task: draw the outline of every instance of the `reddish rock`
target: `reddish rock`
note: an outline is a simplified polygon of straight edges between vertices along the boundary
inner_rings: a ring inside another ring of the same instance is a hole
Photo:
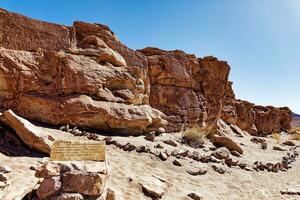
[[[147,56],[149,67],[149,77],[151,86],[150,99],[150,104],[151,106],[160,110],[167,115],[169,124],[166,129],[166,131],[180,131],[185,122],[188,125],[193,124],[197,124],[200,126],[207,126],[207,130],[214,129],[222,106],[222,100],[225,92],[229,71],[230,68],[226,62],[220,61],[213,57],[197,58],[193,55],[187,54],[180,50],[170,51],[166,51],[155,48],[146,48],[139,51]]]
[[[37,195],[39,198],[40,199],[49,199],[49,197],[53,196],[59,193],[59,191],[61,187],[60,177],[58,176],[54,177],[52,177],[44,179],[41,184],[37,190]]]
[[[0,107],[13,109],[18,114],[25,118],[55,125],[62,125],[69,124],[75,126],[98,128],[128,134],[138,134],[152,130],[157,131],[164,125],[163,114],[149,106],[149,95],[150,87],[147,72],[147,58],[140,53],[130,49],[121,43],[110,29],[104,25],[75,22],[72,27],[68,27],[34,20],[20,15],[1,10],[0,31],[1,38],[0,43],[0,58],[1,62],[0,69]]]
[[[107,176],[103,174],[95,173],[90,173],[74,170],[76,171],[67,172],[63,175],[62,182],[62,190],[65,192],[73,192],[80,193],[86,195],[100,195],[104,192],[105,184]]]

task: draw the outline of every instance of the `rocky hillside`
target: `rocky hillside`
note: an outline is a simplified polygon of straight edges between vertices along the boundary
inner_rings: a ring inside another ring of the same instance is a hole
[[[228,78],[230,67],[227,63],[212,57],[197,58],[195,55],[187,54],[180,50],[166,51],[155,48],[147,48],[136,51],[129,48],[120,42],[114,33],[105,25],[80,22],[74,22],[72,27],[39,21],[0,9],[0,108],[6,109],[10,108],[19,115],[27,119],[58,126],[69,124],[73,126],[94,128],[124,134],[140,134],[153,131],[158,132],[173,132],[180,131],[183,127],[196,125],[204,128],[209,131],[215,131],[217,127],[217,121],[222,118],[227,124],[234,124],[255,135],[272,133],[290,129],[291,111],[287,108],[261,107],[245,101],[236,100]]]

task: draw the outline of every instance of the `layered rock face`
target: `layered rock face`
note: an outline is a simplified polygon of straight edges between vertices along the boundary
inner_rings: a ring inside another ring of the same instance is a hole
[[[69,124],[75,126],[96,128],[108,131],[134,135],[152,131],[162,131],[161,127],[165,128],[167,132],[179,131],[184,127],[196,125],[204,128],[208,131],[214,131],[218,120],[222,118],[229,124],[235,124],[254,134],[290,129],[291,114],[288,108],[261,107],[244,101],[236,100],[228,78],[230,68],[228,64],[213,57],[198,58],[179,50],[171,51],[166,51],[155,48],[147,48],[136,51],[128,48],[120,42],[114,33],[105,25],[80,22],[74,22],[71,27],[38,21],[0,9],[0,108],[11,109],[17,114],[28,119],[55,125],[64,125]]]
[[[91,127],[129,134],[137,134],[161,127],[164,123],[161,112],[148,105],[150,88],[147,73],[147,60],[145,56],[128,48],[119,42],[115,35],[106,26],[75,21],[72,27],[57,25],[35,20],[0,9],[0,107],[13,109],[18,114],[28,119],[56,125],[70,124],[76,126]]]
[[[262,107],[249,102],[235,99],[235,96],[231,86],[231,84],[229,84],[226,89],[227,93],[224,101],[224,105],[222,109],[222,113],[221,117],[226,123],[231,124],[235,124],[244,130],[254,135],[263,135],[283,131],[289,130],[291,127],[292,113],[289,108],[285,107],[277,108],[270,106]]]
[[[222,107],[222,102],[226,87],[230,68],[226,62],[220,61],[213,57],[197,58],[193,55],[187,54],[182,51],[165,51],[155,48],[146,48],[139,51],[147,56],[149,66],[148,73],[150,80],[151,87],[150,98],[150,104],[151,106],[160,110],[167,115],[168,122],[167,131],[180,131],[183,125],[199,125],[205,127],[209,130],[214,129],[217,119],[219,119],[219,114]]]

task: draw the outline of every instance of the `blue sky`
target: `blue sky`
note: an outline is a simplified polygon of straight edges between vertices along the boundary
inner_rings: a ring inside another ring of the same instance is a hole
[[[129,0],[46,0],[0,0],[0,7],[38,19],[63,24],[70,25],[76,20],[107,24],[118,36],[123,43],[134,49],[142,48],[148,46],[153,46],[168,50],[179,49],[195,54],[199,57],[213,55],[228,62],[231,66],[230,80],[234,82],[234,88],[237,98],[245,99],[261,105],[289,106],[295,112],[300,113],[300,0],[250,0],[246,1],[236,0]]]

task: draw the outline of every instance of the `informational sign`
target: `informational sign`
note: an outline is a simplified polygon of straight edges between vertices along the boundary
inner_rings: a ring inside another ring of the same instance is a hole
[[[50,157],[51,160],[56,161],[62,161],[87,160],[104,161],[105,159],[105,142],[103,141],[99,142],[85,141],[55,141],[52,145]]]

